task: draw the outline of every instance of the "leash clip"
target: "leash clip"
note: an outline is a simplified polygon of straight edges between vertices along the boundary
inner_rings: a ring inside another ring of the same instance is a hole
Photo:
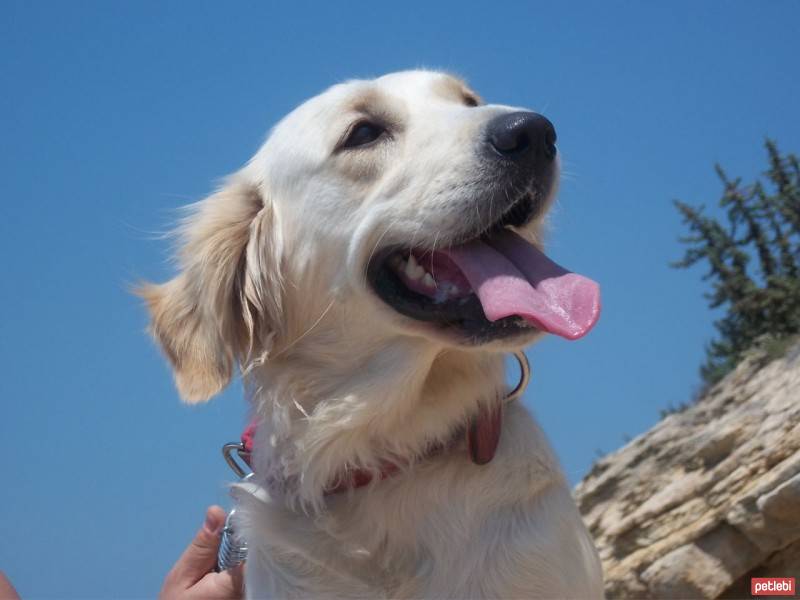
[[[245,447],[244,442],[231,442],[223,445],[222,450],[223,457],[228,465],[241,480],[247,477],[252,471],[248,472],[249,468],[249,464],[248,460],[250,455],[249,451]]]
[[[217,572],[233,568],[244,562],[247,556],[247,546],[237,535],[233,523],[233,518],[236,512],[235,508],[229,512],[226,518],[224,527],[222,531],[220,545],[217,556]],[[241,481],[247,481],[253,476],[253,472],[247,470],[249,454],[243,442],[235,443],[223,444],[222,451],[223,457],[230,468],[234,471]]]

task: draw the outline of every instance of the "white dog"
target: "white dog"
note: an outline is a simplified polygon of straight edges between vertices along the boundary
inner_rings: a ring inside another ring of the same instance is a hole
[[[519,350],[547,331],[572,339],[585,335],[599,316],[597,285],[552,263],[539,249],[541,224],[556,189],[558,166],[553,125],[539,114],[484,102],[460,80],[439,72],[411,71],[337,85],[300,106],[278,124],[257,154],[214,195],[198,203],[181,228],[180,273],[168,283],[142,287],[152,315],[152,330],[174,367],[177,388],[188,403],[207,400],[228,384],[235,366],[240,365],[258,427],[253,455],[254,480],[237,488],[241,519],[237,522],[249,548],[245,590],[251,598],[601,598],[602,576],[596,552],[545,437],[521,403],[505,403],[503,352]]]

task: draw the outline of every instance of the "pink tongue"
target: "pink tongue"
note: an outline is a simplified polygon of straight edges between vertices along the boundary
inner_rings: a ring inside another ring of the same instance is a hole
[[[492,321],[517,314],[545,331],[570,339],[577,339],[589,332],[599,318],[600,306],[599,286],[594,281],[566,270],[552,261],[539,250],[511,231],[505,231],[492,237],[487,243],[475,241],[444,251],[460,269],[478,296],[487,320]]]

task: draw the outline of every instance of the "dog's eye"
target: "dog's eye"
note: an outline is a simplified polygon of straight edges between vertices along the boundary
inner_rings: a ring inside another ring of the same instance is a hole
[[[480,104],[479,103],[478,99],[474,96],[466,94],[463,97],[463,101],[466,106],[471,107],[476,107]]]
[[[385,128],[377,124],[366,121],[362,121],[353,127],[342,145],[343,148],[351,148],[366,145],[376,140],[386,132]]]

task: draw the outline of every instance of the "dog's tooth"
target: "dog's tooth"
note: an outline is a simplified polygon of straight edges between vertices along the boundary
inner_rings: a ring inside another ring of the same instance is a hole
[[[410,256],[406,262],[404,268],[404,272],[406,276],[413,279],[414,277],[414,273],[416,265],[416,262],[413,256]]]
[[[425,285],[432,288],[435,287],[435,282],[431,274],[426,272],[422,280]]]
[[[411,279],[417,280],[421,278],[425,272],[423,268],[419,266],[414,256],[410,255],[407,263],[405,267],[405,274]]]

